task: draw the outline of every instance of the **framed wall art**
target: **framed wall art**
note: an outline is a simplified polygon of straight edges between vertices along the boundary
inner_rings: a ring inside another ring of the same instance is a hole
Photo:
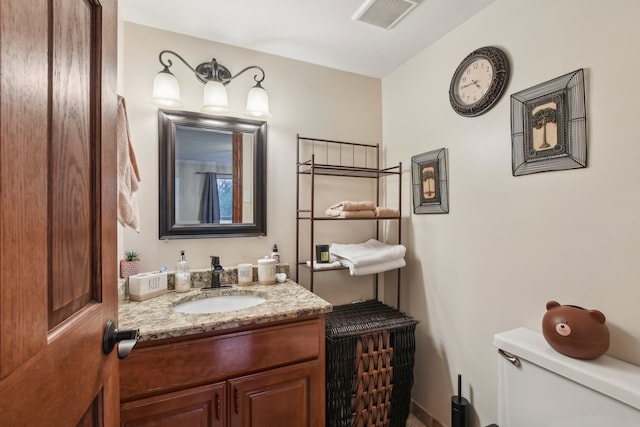
[[[518,176],[542,172],[581,168],[587,167],[587,120],[585,102],[584,71],[580,69],[511,95],[512,170],[513,176]]]
[[[412,185],[414,214],[440,213],[449,213],[448,186],[447,150],[444,148],[417,155],[412,157]]]

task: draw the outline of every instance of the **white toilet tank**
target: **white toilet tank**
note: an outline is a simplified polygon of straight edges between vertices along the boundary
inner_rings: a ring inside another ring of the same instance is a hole
[[[498,354],[499,388],[499,427],[640,427],[640,367],[619,360],[605,355],[593,360],[579,360],[562,355],[549,346],[542,334],[525,328],[519,328],[494,335],[494,345],[508,357]]]

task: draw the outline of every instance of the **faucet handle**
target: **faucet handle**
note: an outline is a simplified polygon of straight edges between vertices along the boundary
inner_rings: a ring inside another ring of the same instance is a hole
[[[219,272],[223,271],[223,269],[221,265],[220,264],[220,258],[217,256],[210,256],[211,260],[211,267],[212,271]]]

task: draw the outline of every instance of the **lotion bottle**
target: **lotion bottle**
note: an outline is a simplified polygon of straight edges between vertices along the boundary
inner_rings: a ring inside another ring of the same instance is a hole
[[[191,289],[191,285],[189,265],[186,259],[184,250],[182,250],[179,261],[176,265],[175,276],[175,292],[187,292]]]
[[[271,254],[271,258],[275,260],[277,265],[278,264],[280,263],[280,253],[279,255],[277,244],[274,244],[273,247],[273,251]]]

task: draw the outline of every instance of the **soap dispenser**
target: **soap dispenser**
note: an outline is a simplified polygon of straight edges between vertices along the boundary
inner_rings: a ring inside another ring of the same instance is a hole
[[[191,278],[190,274],[189,265],[186,259],[184,250],[181,250],[180,258],[176,265],[175,274],[175,292],[188,292],[191,287]]]
[[[277,244],[273,244],[273,249],[271,254],[271,258],[275,260],[277,265],[278,264],[280,263],[280,253],[279,255]]]

